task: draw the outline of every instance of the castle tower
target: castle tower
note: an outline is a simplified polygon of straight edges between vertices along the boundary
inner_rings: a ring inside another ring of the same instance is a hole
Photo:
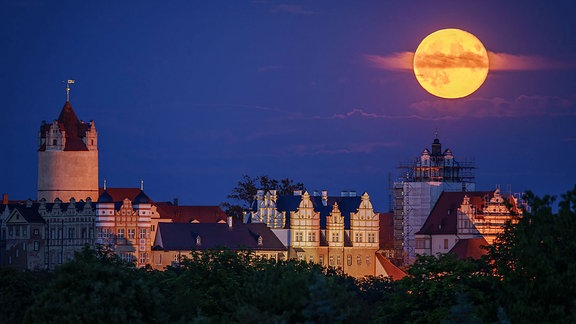
[[[413,161],[400,164],[401,174],[400,179],[394,183],[394,259],[397,264],[409,264],[413,262],[416,256],[415,249],[416,245],[415,236],[426,220],[440,195],[442,192],[475,191],[474,163],[470,161],[456,161],[450,149],[443,150],[436,131],[436,136],[431,146],[431,150],[425,148],[420,156]]]
[[[93,120],[87,123],[78,119],[69,101],[67,100],[58,118],[51,123],[42,122],[39,133],[38,152],[38,200],[45,199],[49,202],[53,202],[57,197],[63,201],[69,201],[72,197],[79,201],[89,197],[93,200],[98,199],[98,165],[97,132]]]

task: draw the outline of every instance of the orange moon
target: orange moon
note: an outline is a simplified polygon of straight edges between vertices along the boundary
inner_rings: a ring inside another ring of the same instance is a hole
[[[465,97],[473,93],[485,82],[489,69],[489,61],[486,49],[479,39],[472,34],[459,29],[441,29],[425,37],[419,45],[414,55],[413,68],[417,80],[424,89],[434,96],[452,99]]]

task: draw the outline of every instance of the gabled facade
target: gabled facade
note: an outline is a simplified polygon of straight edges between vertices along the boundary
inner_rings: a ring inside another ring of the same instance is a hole
[[[367,275],[376,275],[376,253],[379,249],[379,214],[374,212],[368,193],[358,196],[353,192],[344,192],[338,197],[330,197],[325,190],[320,194],[316,193],[312,196],[307,192],[302,193],[298,191],[292,196],[284,196],[276,197],[275,192],[264,193],[260,191],[255,198],[254,209],[247,216],[246,221],[253,223],[266,223],[283,243],[289,247],[289,257],[301,260],[340,268],[350,275],[359,277]]]
[[[22,270],[28,269],[33,270],[40,270],[45,268],[44,259],[45,246],[43,240],[45,222],[39,214],[37,209],[31,201],[27,201],[26,205],[20,205],[14,206],[6,220],[6,237],[3,238],[4,242],[5,250],[2,251],[3,255],[2,259],[4,265]]]
[[[138,195],[131,200],[125,197],[122,202],[115,202],[105,189],[97,201],[95,226],[96,232],[96,244],[100,244],[110,248],[124,260],[128,261],[135,262],[137,266],[144,266],[150,262],[151,240],[151,224],[152,210],[150,198],[141,190]]]
[[[443,192],[428,218],[420,231],[416,233],[416,254],[433,255],[450,252],[460,240],[481,238],[488,244],[492,244],[497,235],[502,232],[506,221],[517,222],[522,213],[519,200],[512,196],[503,196],[498,188],[493,192]],[[468,249],[468,245],[463,246],[459,249]]]
[[[415,259],[417,252],[415,233],[421,229],[436,202],[442,192],[475,191],[474,174],[474,162],[457,162],[450,148],[442,151],[442,146],[436,134],[430,150],[426,148],[422,151],[421,155],[412,162],[400,164],[401,176],[394,184],[394,259],[397,264],[411,264]]]

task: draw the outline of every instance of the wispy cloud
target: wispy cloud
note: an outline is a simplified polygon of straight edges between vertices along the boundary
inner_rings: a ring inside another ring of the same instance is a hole
[[[344,113],[340,113],[326,116],[315,115],[311,117],[312,119],[329,120],[340,120],[354,118],[382,119],[395,120],[405,120],[409,119],[426,120],[449,120],[454,118],[449,116],[443,117],[434,118],[421,116],[417,114],[400,115],[396,115],[382,114],[371,112],[367,112],[359,108],[355,108],[350,111]]]
[[[275,6],[270,10],[274,13],[286,13],[304,15],[309,15],[314,14],[314,12],[310,10],[306,9],[302,6],[298,5],[286,4],[280,4]]]
[[[491,70],[510,71],[519,71],[542,70],[564,69],[567,68],[576,68],[576,63],[557,62],[540,56],[517,55],[504,53],[488,52]]]
[[[513,100],[509,100],[497,97],[495,98],[466,98],[459,100],[429,100],[413,103],[410,107],[415,113],[423,118],[431,118],[450,117],[455,119],[470,118],[511,118],[533,116],[576,116],[576,112],[574,108],[576,100],[575,96],[566,97],[548,96],[537,96],[521,95]]]
[[[387,70],[404,70],[409,71],[413,70],[413,64],[414,52],[398,52],[388,55],[384,56],[378,55],[363,55],[364,59],[372,66],[376,68]]]
[[[343,154],[370,153],[380,148],[398,146],[398,142],[391,141],[389,142],[378,142],[360,143],[338,144],[332,144],[332,145],[320,143],[321,144],[298,144],[285,148],[287,149],[281,152],[289,152],[292,154],[304,156],[309,155],[330,155]]]
[[[497,71],[519,71],[542,70],[547,70],[571,68],[576,68],[576,63],[559,62],[539,56],[520,55],[492,52],[488,51],[490,70]],[[397,52],[386,55],[362,55],[368,64],[378,69],[402,71],[413,71],[414,52]],[[482,64],[482,58],[478,55],[474,53],[463,53],[459,55],[426,55],[417,63],[421,67],[476,67]]]

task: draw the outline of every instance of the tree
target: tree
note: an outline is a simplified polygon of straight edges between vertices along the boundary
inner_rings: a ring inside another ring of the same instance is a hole
[[[102,250],[93,250],[86,248],[76,254],[73,260],[57,268],[54,273],[53,278],[35,298],[34,302],[26,311],[24,322],[63,323],[133,322],[165,322],[162,309],[159,305],[164,301],[162,294],[158,293],[159,284],[151,282],[152,276],[148,275],[148,270],[135,268],[132,264],[122,262],[113,252]]]
[[[551,322],[576,322],[576,262],[574,255],[576,248],[576,187],[562,195],[558,212],[554,214],[552,206],[556,198],[545,194],[541,199],[529,191],[524,198],[532,208],[525,212],[517,225],[507,224],[503,233],[489,250],[489,256],[493,260],[496,274],[499,278],[498,298],[511,322],[539,322],[543,320]]]
[[[294,183],[294,181],[288,178],[277,180],[266,175],[254,177],[243,175],[241,179],[226,198],[233,200],[230,202],[225,202],[221,204],[228,216],[232,216],[237,219],[242,219],[243,213],[249,210],[255,196],[259,190],[263,190],[266,192],[270,190],[277,190],[277,195],[287,195],[291,194],[296,190],[306,190],[302,182]]]

